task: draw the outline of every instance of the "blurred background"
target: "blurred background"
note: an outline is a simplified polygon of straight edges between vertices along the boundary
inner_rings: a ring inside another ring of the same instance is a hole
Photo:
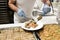
[[[13,20],[13,16],[14,12],[8,7],[8,1],[10,0],[0,0],[0,24],[5,24],[10,23],[14,23]],[[59,1],[60,1],[60,0],[51,0],[49,1],[53,2],[53,6],[56,7],[57,4],[55,3]],[[40,9],[42,4],[41,0],[37,0],[37,3],[39,7]],[[36,6],[36,5],[35,4],[35,6]]]
[[[8,4],[8,0],[0,0],[0,24],[2,24],[13,23],[13,14],[14,14],[12,10],[10,9],[9,8],[7,2]]]

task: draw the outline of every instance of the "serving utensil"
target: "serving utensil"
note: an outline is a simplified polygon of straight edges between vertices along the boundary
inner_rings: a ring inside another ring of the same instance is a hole
[[[35,40],[41,40],[39,37],[37,32],[35,31],[33,31],[33,34],[35,38]]]

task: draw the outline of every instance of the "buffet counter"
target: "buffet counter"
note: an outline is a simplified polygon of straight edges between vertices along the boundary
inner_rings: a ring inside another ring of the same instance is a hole
[[[20,27],[22,23],[18,23],[20,24],[4,24],[0,25],[0,40],[35,40],[35,39],[32,32],[31,32],[24,30]],[[54,16],[48,17],[50,16],[44,18],[43,16],[43,19],[40,21],[44,22],[44,27],[38,31],[38,34],[41,39],[42,40],[60,40],[60,27],[57,23],[56,21],[56,17],[55,16],[53,17]],[[53,20],[53,18],[54,18],[54,19]],[[50,19],[51,19],[51,20],[50,21]]]
[[[2,29],[0,31],[0,40],[35,40],[35,39],[32,32],[30,32],[26,31],[21,28],[17,26],[14,28]],[[42,40],[60,40],[60,29],[59,25],[55,24],[48,24],[44,25],[44,26],[40,31],[39,29],[38,34],[41,39]]]

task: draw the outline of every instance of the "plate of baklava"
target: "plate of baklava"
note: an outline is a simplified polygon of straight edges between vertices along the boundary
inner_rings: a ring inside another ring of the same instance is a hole
[[[27,21],[29,22],[22,23],[24,24],[20,27],[26,30],[38,30],[42,28],[43,27],[43,23],[39,21],[37,22],[36,22],[32,20]]]

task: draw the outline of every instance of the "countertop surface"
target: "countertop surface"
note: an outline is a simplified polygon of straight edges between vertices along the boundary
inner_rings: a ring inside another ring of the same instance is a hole
[[[56,16],[42,16],[44,17],[40,20],[38,21],[41,21],[44,25],[47,24],[58,24],[56,18]],[[2,28],[6,28],[18,26],[22,26],[20,25],[24,23],[17,23],[15,24],[1,24],[0,26],[0,30]]]
[[[15,27],[15,28],[1,29],[0,32],[0,40],[35,40],[35,39],[32,32],[30,32],[26,31],[19,27]],[[56,24],[48,24],[44,25],[44,26],[40,31],[39,29],[38,34],[41,39],[42,40],[60,40],[60,26]]]

